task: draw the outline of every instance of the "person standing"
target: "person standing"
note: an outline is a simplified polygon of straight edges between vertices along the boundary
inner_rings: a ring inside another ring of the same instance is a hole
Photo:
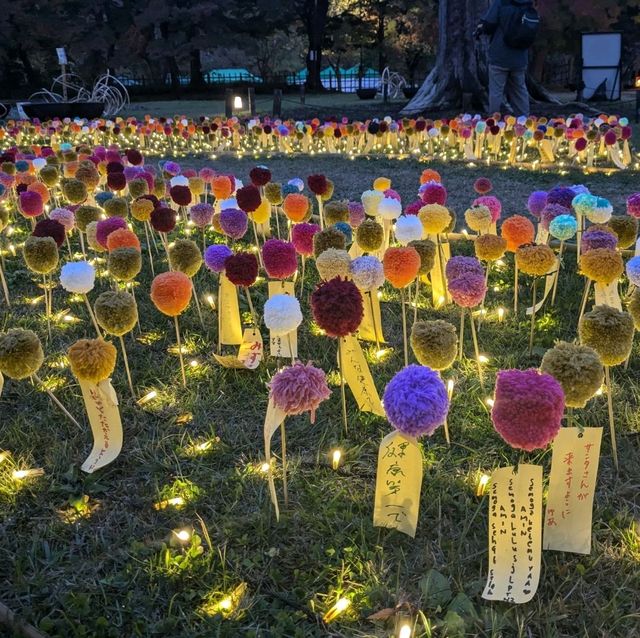
[[[490,7],[475,31],[476,36],[485,35],[490,36],[489,54],[489,109],[491,113],[500,112],[503,100],[507,97],[515,115],[529,115],[529,96],[526,84],[526,73],[528,62],[528,50],[533,43],[540,23],[540,18],[531,0],[492,0]]]

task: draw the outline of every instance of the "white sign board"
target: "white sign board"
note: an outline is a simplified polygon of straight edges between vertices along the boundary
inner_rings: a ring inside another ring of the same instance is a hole
[[[64,65],[68,64],[65,48],[63,47],[59,47],[61,48],[56,48],[57,58],[58,56],[58,62],[60,65]]]
[[[584,99],[590,99],[601,84],[606,81],[605,90],[606,98],[610,100],[621,99],[621,85],[620,70],[622,47],[622,33],[610,32],[608,33],[582,33],[582,78],[584,85],[583,93]]]

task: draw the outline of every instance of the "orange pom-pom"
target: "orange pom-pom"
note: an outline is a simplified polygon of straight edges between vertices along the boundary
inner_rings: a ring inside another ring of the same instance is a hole
[[[303,221],[307,215],[309,207],[309,200],[305,195],[293,193],[289,193],[285,198],[283,202],[283,210],[288,219],[295,223]]]
[[[384,274],[387,280],[396,288],[403,288],[410,284],[417,276],[421,265],[419,253],[411,246],[405,247],[393,247],[386,250],[383,261]]]
[[[215,198],[219,200],[228,199],[232,193],[233,186],[229,177],[222,175],[217,175],[212,179],[211,184],[212,192]]]
[[[192,285],[191,281],[184,273],[178,272],[166,272],[156,276],[152,283],[150,296],[153,302],[160,311],[169,316],[176,316],[182,313],[188,307],[192,294]]]
[[[39,181],[35,181],[28,185],[27,190],[30,191],[34,191],[40,194],[43,204],[47,204],[50,200],[50,195],[48,187],[43,183]]]
[[[514,215],[507,218],[503,223],[501,229],[501,235],[507,242],[507,251],[514,252],[522,245],[534,242],[535,229],[531,221],[522,215]]]
[[[141,248],[140,242],[135,233],[126,228],[120,228],[108,234],[107,241],[107,248],[109,252],[119,248],[134,248],[140,252]]]
[[[420,184],[424,184],[428,182],[436,182],[441,183],[441,178],[440,174],[436,171],[432,169],[425,169],[422,173],[420,177]]]

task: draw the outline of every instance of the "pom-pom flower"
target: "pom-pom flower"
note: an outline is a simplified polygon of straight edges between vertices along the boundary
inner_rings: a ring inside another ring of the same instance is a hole
[[[344,234],[335,228],[326,228],[318,232],[313,235],[313,252],[316,259],[325,249],[332,248],[343,250],[346,248],[346,239]]]
[[[19,209],[23,216],[30,218],[36,217],[42,214],[44,210],[44,204],[41,195],[37,192],[28,190],[20,193],[18,200]]]
[[[303,256],[308,257],[313,254],[313,238],[316,233],[320,232],[320,226],[312,223],[296,223],[291,230],[291,240],[297,253]]]
[[[118,229],[127,229],[127,222],[122,217],[111,217],[97,222],[96,233],[96,239],[103,249],[107,249],[108,245],[108,238],[111,233]]]
[[[245,234],[248,227],[248,218],[246,213],[239,209],[233,208],[228,208],[221,211],[219,220],[220,226],[224,234],[225,234],[233,239],[241,239]]]
[[[627,309],[633,320],[634,324],[636,330],[640,330],[640,290],[636,289],[633,293],[627,305]]]
[[[356,258],[350,264],[350,275],[357,287],[364,292],[371,292],[379,288],[384,284],[385,278],[382,264],[376,256],[364,255]]]
[[[615,250],[604,248],[599,248],[590,250],[582,255],[579,263],[581,272],[589,278],[598,283],[606,285],[618,279],[624,270],[623,260],[620,254]]]
[[[507,241],[503,238],[499,236],[491,234],[484,234],[474,239],[474,248],[476,256],[479,260],[486,261],[495,261],[503,257],[505,253],[507,245]]]
[[[177,219],[176,212],[170,208],[163,206],[159,206],[152,211],[150,217],[150,222],[153,229],[160,233],[170,233],[175,228]]]
[[[535,234],[535,229],[531,221],[526,217],[519,215],[512,215],[503,222],[501,228],[501,235],[507,242],[507,250],[514,253],[521,245],[533,242]]]
[[[62,224],[52,219],[43,219],[37,222],[33,230],[33,236],[38,237],[51,237],[55,241],[57,246],[60,247],[64,242],[66,235],[66,230]]]
[[[271,179],[271,171],[267,167],[263,166],[256,166],[250,170],[249,175],[252,182],[256,186],[265,186]]]
[[[530,214],[536,218],[540,219],[542,211],[547,204],[547,193],[544,191],[533,191],[529,196],[527,203],[527,208]]]
[[[421,262],[419,254],[413,247],[408,246],[400,248],[393,247],[389,248],[385,251],[383,262],[384,273],[387,280],[396,288],[403,288],[409,285],[417,276],[421,266]]]
[[[540,219],[540,223],[543,228],[548,231],[551,223],[555,218],[559,216],[563,216],[569,214],[569,209],[563,207],[557,204],[550,203],[546,205],[542,211]]]
[[[361,249],[365,252],[375,252],[381,248],[384,238],[384,230],[381,224],[371,219],[367,219],[360,224],[356,231],[356,242]]]
[[[615,250],[618,244],[617,236],[609,229],[605,229],[601,227],[597,228],[592,226],[582,235],[581,253],[583,254],[595,249],[604,249]]]
[[[613,208],[608,200],[600,197],[596,197],[594,205],[584,212],[589,222],[596,224],[606,224],[610,219],[612,214]]]
[[[364,206],[359,202],[355,202],[353,201],[348,203],[349,218],[349,222],[352,228],[358,228],[365,219],[365,215]]]
[[[618,246],[623,249],[631,248],[636,242],[639,223],[637,218],[626,215],[613,215],[608,222],[608,226],[614,231],[618,238]]]
[[[636,256],[631,258],[626,265],[626,270],[627,276],[630,282],[637,287],[640,287],[640,256]]]
[[[38,372],[44,361],[44,354],[41,343],[37,335],[32,330],[12,329],[4,333],[0,333],[0,372],[10,378],[16,380],[21,380],[29,377]]]
[[[60,282],[63,288],[70,293],[79,294],[86,294],[94,288],[96,275],[94,267],[88,261],[79,261],[77,262],[68,262],[62,266],[60,274]]]
[[[347,222],[349,218],[348,202],[342,201],[334,201],[328,203],[323,210],[324,218],[327,225],[331,226],[336,224],[339,222]]]
[[[128,202],[125,198],[117,197],[113,197],[105,202],[103,207],[106,215],[109,217],[118,217],[127,218],[129,210]]]
[[[192,199],[192,195],[191,191],[187,185],[175,185],[171,187],[169,193],[172,200],[179,206],[187,206],[191,203]]]
[[[56,208],[49,213],[49,218],[53,220],[57,221],[62,224],[66,232],[68,233],[72,232],[74,228],[76,223],[76,219],[75,215],[71,210],[64,208]]]
[[[109,334],[116,336],[121,336],[131,331],[135,326],[138,320],[138,314],[135,300],[130,293],[123,291],[107,291],[100,294],[95,301],[94,308],[96,318],[99,325]]]
[[[131,213],[134,218],[135,219],[142,222],[146,222],[150,220],[151,215],[155,207],[151,200],[143,197],[135,200],[131,203]]]
[[[389,220],[397,219],[402,213],[402,206],[400,201],[394,198],[388,197],[383,197],[378,204],[378,215],[384,219]]]
[[[97,238],[98,222],[91,222],[85,227],[85,231],[88,243],[91,248],[98,253],[107,251],[98,241]]]
[[[297,269],[297,257],[294,245],[290,242],[277,239],[268,239],[262,247],[262,255],[264,267],[267,273],[270,278],[283,280],[293,275]]]
[[[484,177],[479,177],[481,178],[476,179],[474,183],[474,190],[480,195],[485,195],[489,193],[492,189],[492,184],[489,179]]]
[[[566,241],[574,237],[577,231],[577,220],[571,214],[563,214],[554,218],[549,225],[549,231],[551,236],[561,241]]]
[[[79,204],[83,202],[87,199],[87,188],[85,184],[79,180],[75,179],[67,179],[62,182],[62,191],[66,200],[72,204]]]
[[[424,203],[428,205],[435,204],[443,206],[446,204],[447,198],[447,191],[443,185],[437,182],[429,182],[422,185],[419,192],[420,197]]]
[[[640,218],[640,193],[635,193],[627,198],[626,203],[626,210],[627,214],[631,216],[636,218]]]
[[[422,238],[423,228],[421,221],[417,216],[411,215],[407,216],[402,216],[397,219],[395,226],[395,235],[398,242],[404,245],[406,245],[413,241],[417,241]]]
[[[518,268],[525,274],[533,276],[541,276],[547,274],[556,263],[556,257],[554,252],[549,246],[542,244],[526,244],[517,249],[516,254]]]
[[[100,209],[94,206],[88,205],[81,205],[75,210],[76,224],[81,231],[86,232],[87,225],[93,222],[97,222],[100,218],[101,214]]]
[[[435,257],[437,248],[435,243],[427,239],[409,242],[409,246],[413,248],[417,251],[420,258],[420,262],[419,275],[425,275],[431,272],[435,264]]]
[[[435,370],[443,370],[449,368],[456,359],[458,347],[458,340],[455,326],[443,320],[433,320],[431,321],[419,321],[414,323],[411,330],[410,343],[415,356],[419,363]]]
[[[320,404],[330,397],[331,392],[328,386],[324,371],[311,365],[311,363],[304,364],[299,361],[291,366],[284,368],[276,373],[269,384],[269,397],[279,409],[291,416],[309,412],[311,422],[315,422],[315,413]]]
[[[168,316],[176,316],[182,313],[186,309],[190,302],[193,288],[191,280],[183,273],[174,271],[162,273],[156,276],[152,282],[150,295],[153,302],[159,311]]]
[[[194,225],[199,228],[204,228],[211,223],[213,217],[214,211],[213,207],[207,203],[199,203],[192,206],[189,210],[189,216]]]
[[[141,270],[142,264],[141,254],[139,250],[129,247],[125,247],[115,249],[109,253],[107,265],[110,275],[117,281],[127,282],[133,280]]]
[[[494,427],[503,439],[514,448],[529,451],[545,448],[555,437],[560,429],[565,405],[564,392],[559,382],[553,376],[531,370],[501,370],[497,375],[494,400],[491,415]]]
[[[492,218],[490,210],[485,205],[480,205],[476,206],[473,206],[465,211],[465,220],[470,229],[476,232],[483,233],[488,232],[492,222]]]
[[[224,200],[229,198],[233,191],[233,185],[231,179],[225,175],[216,175],[211,181],[212,193],[217,200]]]
[[[473,202],[473,206],[480,206],[478,205],[486,206],[490,210],[492,218],[492,222],[497,222],[501,215],[502,210],[502,206],[500,201],[497,197],[490,195],[487,195],[476,198]]]
[[[254,254],[245,252],[239,252],[228,257],[225,262],[225,273],[231,283],[237,286],[251,287],[255,282],[258,275],[258,260]]]
[[[448,209],[437,203],[433,203],[422,207],[418,214],[420,220],[426,233],[433,234],[439,234],[445,231],[449,225],[451,220],[451,215]]]
[[[140,242],[136,234],[127,228],[120,228],[108,234],[107,241],[107,249],[110,251],[123,247],[134,248],[140,252],[141,247]]]
[[[311,191],[317,196],[321,196],[325,194],[328,189],[327,179],[324,175],[320,174],[311,174],[307,179],[307,183]]]
[[[378,207],[384,196],[382,192],[375,190],[367,190],[362,193],[361,200],[366,214],[372,217],[376,217],[378,214]]]
[[[594,349],[598,354],[602,362],[607,366],[618,365],[627,359],[631,351],[634,332],[634,323],[630,314],[605,305],[595,306],[590,312],[584,314],[579,324],[579,335],[581,343]]]
[[[314,319],[320,328],[330,337],[344,337],[355,332],[358,328],[363,318],[363,302],[361,294],[356,286],[352,281],[336,278],[327,282],[321,283],[311,295],[311,306]]]
[[[254,212],[261,204],[261,198],[259,189],[253,185],[249,185],[239,188],[236,192],[236,198],[239,208],[246,213]]]
[[[321,279],[327,281],[336,277],[347,278],[350,274],[351,259],[347,251],[330,248],[321,253],[316,260],[316,266]]]
[[[276,294],[269,298],[264,305],[264,322],[267,328],[276,336],[283,336],[297,329],[301,323],[303,318],[299,302],[295,297],[285,294]]]
[[[285,216],[294,223],[303,221],[306,218],[309,211],[309,201],[307,197],[299,193],[291,193],[286,196],[282,205]]]
[[[568,210],[569,210],[576,195],[575,191],[568,187],[559,186],[552,189],[547,193],[547,204],[557,204]]]
[[[69,348],[68,353],[69,362],[72,373],[81,381],[97,383],[110,377],[115,367],[117,354],[116,349],[111,343],[102,339],[80,339]]]
[[[274,205],[281,205],[283,202],[283,196],[281,184],[272,182],[270,182],[265,185],[264,192],[265,198],[269,204]]]
[[[465,256],[453,256],[447,263],[445,267],[445,272],[446,278],[450,280],[455,279],[464,274],[470,273],[484,276],[484,270],[479,260],[473,257]]]
[[[481,304],[486,294],[487,288],[484,275],[471,272],[466,272],[455,278],[448,280],[447,285],[448,290],[454,302],[464,308],[471,308]]]
[[[210,246],[205,250],[204,259],[206,267],[211,271],[217,273],[224,271],[226,259],[233,254],[230,248],[223,244],[215,244]]]
[[[443,424],[447,416],[449,404],[446,388],[438,373],[426,367],[413,364],[406,367],[396,374],[386,386],[383,397],[383,403],[386,415],[390,423],[400,432],[410,437],[431,436],[439,426]]]
[[[59,257],[58,248],[55,241],[50,237],[41,237],[29,236],[24,244],[23,251],[25,262],[28,268],[35,273],[45,275],[53,271],[58,265]]]
[[[566,407],[582,408],[594,395],[602,385],[604,378],[604,372],[602,364],[596,351],[588,346],[573,344],[561,341],[547,351],[543,357],[540,368],[541,372],[549,374],[555,378],[562,386],[565,396]]]
[[[169,246],[168,254],[169,262],[174,270],[184,273],[190,278],[194,277],[201,267],[203,260],[201,252],[198,246],[193,240],[183,239],[179,239]]]

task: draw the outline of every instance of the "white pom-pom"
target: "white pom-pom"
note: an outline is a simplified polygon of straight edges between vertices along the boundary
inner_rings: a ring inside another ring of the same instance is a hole
[[[297,191],[301,192],[304,190],[304,183],[302,179],[300,178],[294,178],[288,181],[288,185],[296,186],[295,187],[299,190]]]
[[[380,203],[383,198],[383,194],[381,192],[374,190],[367,190],[362,193],[361,200],[367,215],[374,217],[378,215],[378,208]]]
[[[178,175],[173,177],[170,181],[170,185],[171,187],[176,186],[188,186],[189,182],[188,178],[182,175]]]
[[[383,197],[378,206],[378,213],[382,218],[390,220],[399,218],[402,212],[401,202],[395,198],[387,197]]]
[[[93,289],[95,282],[95,270],[93,266],[86,261],[80,261],[78,262],[69,262],[62,266],[60,276],[60,282],[63,288],[69,292],[77,294],[85,294],[89,292]]]
[[[377,257],[369,255],[365,255],[354,259],[351,264],[351,275],[354,282],[359,289],[366,292],[376,290],[384,284],[385,279],[383,265]]]
[[[613,208],[609,201],[605,198],[597,197],[594,207],[586,211],[586,216],[589,221],[595,224],[604,224],[608,222],[612,216]]]
[[[399,243],[406,245],[410,242],[422,239],[423,229],[421,221],[416,215],[410,215],[406,216],[402,216],[397,219],[395,226],[395,236]]]
[[[47,165],[47,162],[45,158],[35,158],[31,161],[35,169],[39,171],[45,166]]]
[[[264,309],[264,320],[265,324],[271,331],[273,335],[278,336],[285,335],[297,329],[301,323],[303,318],[299,302],[296,298],[290,295],[282,294],[278,294],[273,296],[265,302]]]

